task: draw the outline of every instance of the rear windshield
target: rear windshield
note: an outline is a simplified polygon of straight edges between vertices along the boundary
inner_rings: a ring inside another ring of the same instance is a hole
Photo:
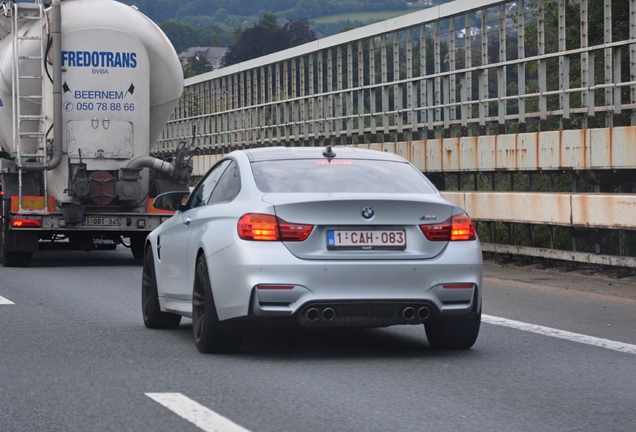
[[[373,160],[336,160],[328,161],[327,159],[311,160],[296,159],[255,162],[251,164],[257,186],[262,192],[273,193],[385,193],[430,194],[436,192],[420,172],[408,163],[400,162]]]

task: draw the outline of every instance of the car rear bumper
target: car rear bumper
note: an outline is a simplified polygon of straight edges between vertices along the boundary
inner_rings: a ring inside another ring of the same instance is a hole
[[[413,307],[417,313],[422,307],[427,307],[432,316],[439,314],[464,314],[480,309],[482,278],[482,257],[478,241],[449,243],[444,252],[434,259],[401,261],[393,260],[344,261],[305,260],[295,257],[279,242],[246,242],[240,241],[216,254],[207,257],[217,312],[221,320],[251,315],[258,317],[284,317],[299,316],[299,323],[307,325],[329,325],[329,321],[304,319],[310,308],[318,308],[321,315],[324,308],[333,308],[337,314],[355,317],[360,314],[390,316],[392,308],[396,310],[398,324],[418,323],[413,319],[401,320],[404,308]]]

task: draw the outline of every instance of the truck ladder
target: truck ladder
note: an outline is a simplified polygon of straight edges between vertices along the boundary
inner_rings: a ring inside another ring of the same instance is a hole
[[[23,179],[22,162],[31,159],[36,159],[46,165],[46,118],[44,114],[46,104],[45,95],[45,66],[47,46],[47,42],[43,36],[45,26],[48,27],[48,21],[42,2],[35,3],[24,3],[12,2],[12,22],[13,64],[12,76],[13,82],[13,133],[14,143],[18,164],[19,186],[19,212],[25,214],[49,214],[48,204],[47,175],[44,171],[44,198],[45,206],[44,211],[23,209],[22,189]],[[36,152],[24,153],[23,146],[25,140],[37,140],[36,150],[42,149],[42,153]],[[35,21],[34,25],[29,27],[41,30],[27,36],[27,31],[21,28],[24,24]],[[36,114],[33,109],[33,104],[39,104],[39,110]]]

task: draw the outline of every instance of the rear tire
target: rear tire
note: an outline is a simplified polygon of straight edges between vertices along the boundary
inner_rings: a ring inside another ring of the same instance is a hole
[[[243,330],[242,323],[219,321],[212,293],[210,279],[205,256],[201,254],[197,261],[193,291],[193,306],[192,311],[193,331],[196,347],[200,353],[233,353],[239,351],[243,340]]]
[[[144,258],[144,251],[147,234],[143,233],[138,233],[136,234],[132,234],[130,237],[131,252],[132,252],[134,259],[140,260]]]
[[[32,252],[17,252],[7,251],[9,242],[7,227],[4,218],[0,220],[0,261],[3,267],[29,267],[31,263],[33,254]]]
[[[181,321],[182,316],[171,313],[161,311],[158,299],[158,295],[155,268],[152,248],[148,246],[144,259],[142,282],[142,310],[144,323],[147,328],[154,329],[174,329],[178,327]]]
[[[472,347],[476,341],[479,333],[481,320],[481,312],[460,316],[445,316],[432,319],[424,324],[427,337],[429,343],[433,348],[442,349],[468,349]]]

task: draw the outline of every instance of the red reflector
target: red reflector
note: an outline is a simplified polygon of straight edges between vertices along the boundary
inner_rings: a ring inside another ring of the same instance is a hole
[[[42,222],[41,218],[30,218],[24,217],[20,215],[11,218],[11,226],[15,228],[42,228]]]
[[[439,224],[421,225],[420,228],[429,241],[464,241],[477,240],[476,231],[473,222],[466,214],[451,217],[451,218],[444,222]]]
[[[246,214],[238,221],[237,228],[239,237],[244,240],[261,241],[302,241],[306,240],[313,230],[313,225],[289,223],[273,215],[253,214]]]
[[[262,290],[291,290],[295,287],[294,286],[288,285],[259,285],[258,284],[257,289]]]
[[[442,286],[446,289],[471,289],[475,286],[472,284],[451,284],[449,285],[444,285]]]

